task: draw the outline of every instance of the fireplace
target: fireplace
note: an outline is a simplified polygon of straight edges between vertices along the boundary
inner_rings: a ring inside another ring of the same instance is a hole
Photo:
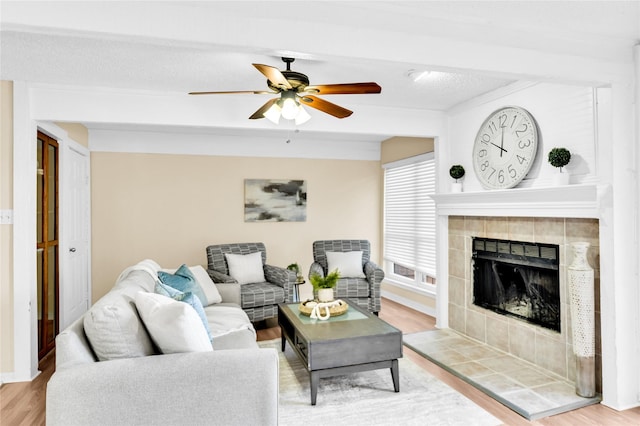
[[[559,332],[561,331],[561,313],[559,267],[559,246],[557,245],[473,237],[472,241],[473,275],[473,304],[487,309]]]

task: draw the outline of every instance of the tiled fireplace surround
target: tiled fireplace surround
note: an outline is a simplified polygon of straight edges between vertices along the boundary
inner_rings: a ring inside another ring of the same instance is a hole
[[[532,363],[571,381],[575,381],[575,359],[572,348],[571,320],[568,291],[567,266],[571,263],[573,255],[570,243],[584,240],[591,244],[588,254],[589,263],[595,271],[596,327],[596,382],[597,392],[602,392],[601,364],[599,289],[599,224],[597,219],[587,218],[521,217],[469,216],[449,215],[448,220],[448,236],[449,254],[448,258],[449,280],[448,303],[449,327],[463,334]],[[550,330],[473,305],[471,243],[473,237],[481,237],[529,242],[557,244],[560,249],[560,279],[561,329],[560,333]]]

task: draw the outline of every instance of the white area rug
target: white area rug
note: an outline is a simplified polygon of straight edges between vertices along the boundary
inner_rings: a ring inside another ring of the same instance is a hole
[[[423,370],[407,358],[400,359],[400,393],[394,393],[390,369],[383,369],[321,379],[318,387],[317,406],[311,406],[310,399],[309,374],[288,344],[284,355],[280,350],[280,339],[259,342],[261,347],[275,347],[279,353],[280,367],[279,424],[283,426],[304,424],[329,425],[459,425],[471,426],[500,425],[500,421],[465,397]]]

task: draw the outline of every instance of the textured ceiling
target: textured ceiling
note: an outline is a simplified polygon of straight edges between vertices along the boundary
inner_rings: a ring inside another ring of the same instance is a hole
[[[381,95],[342,95],[330,98],[332,102],[354,109],[359,105],[421,109],[445,111],[460,103],[513,82],[515,77],[444,68],[436,64],[418,64],[394,58],[336,56],[331,46],[313,51],[301,51],[300,40],[335,40],[337,34],[348,34],[351,38],[342,40],[345,44],[367,43],[366,32],[382,29],[390,34],[402,34],[411,41],[437,37],[573,55],[583,55],[615,61],[631,56],[631,46],[638,42],[639,2],[490,1],[362,2],[248,2],[244,1],[226,2],[5,2],[1,2],[0,78],[58,85],[116,88],[164,93],[185,93],[190,91],[265,90],[265,79],[250,63],[262,63],[284,68],[279,56],[292,55],[298,58],[291,68],[309,76],[312,84],[343,83],[375,81],[384,88]],[[185,27],[199,34],[205,33],[207,24],[228,27],[229,40],[184,39]],[[265,46],[282,31],[298,53],[277,50],[281,45]],[[57,19],[47,22],[46,9],[52,4],[68,13],[68,21]],[[254,35],[250,22],[268,22],[275,34]],[[121,22],[100,21],[101,13],[114,7],[121,11]],[[154,37],[131,36],[126,30],[128,23],[154,32]],[[411,69],[435,71],[416,82],[406,75]],[[167,18],[168,26],[143,14],[145,10]],[[430,46],[425,44],[423,53],[428,55]],[[237,112],[249,116],[253,110]]]

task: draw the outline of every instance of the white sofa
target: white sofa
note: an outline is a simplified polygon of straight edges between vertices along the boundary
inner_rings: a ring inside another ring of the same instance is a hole
[[[94,304],[87,313],[59,334],[56,339],[56,371],[47,385],[46,406],[47,425],[178,425],[183,424],[276,425],[278,402],[278,356],[275,350],[258,348],[254,327],[238,304],[239,289],[237,284],[217,285],[222,301],[203,308],[213,336],[212,351],[184,353],[160,354],[138,314],[135,304],[137,292],[154,292],[156,276],[144,268],[128,268],[113,289]]]

